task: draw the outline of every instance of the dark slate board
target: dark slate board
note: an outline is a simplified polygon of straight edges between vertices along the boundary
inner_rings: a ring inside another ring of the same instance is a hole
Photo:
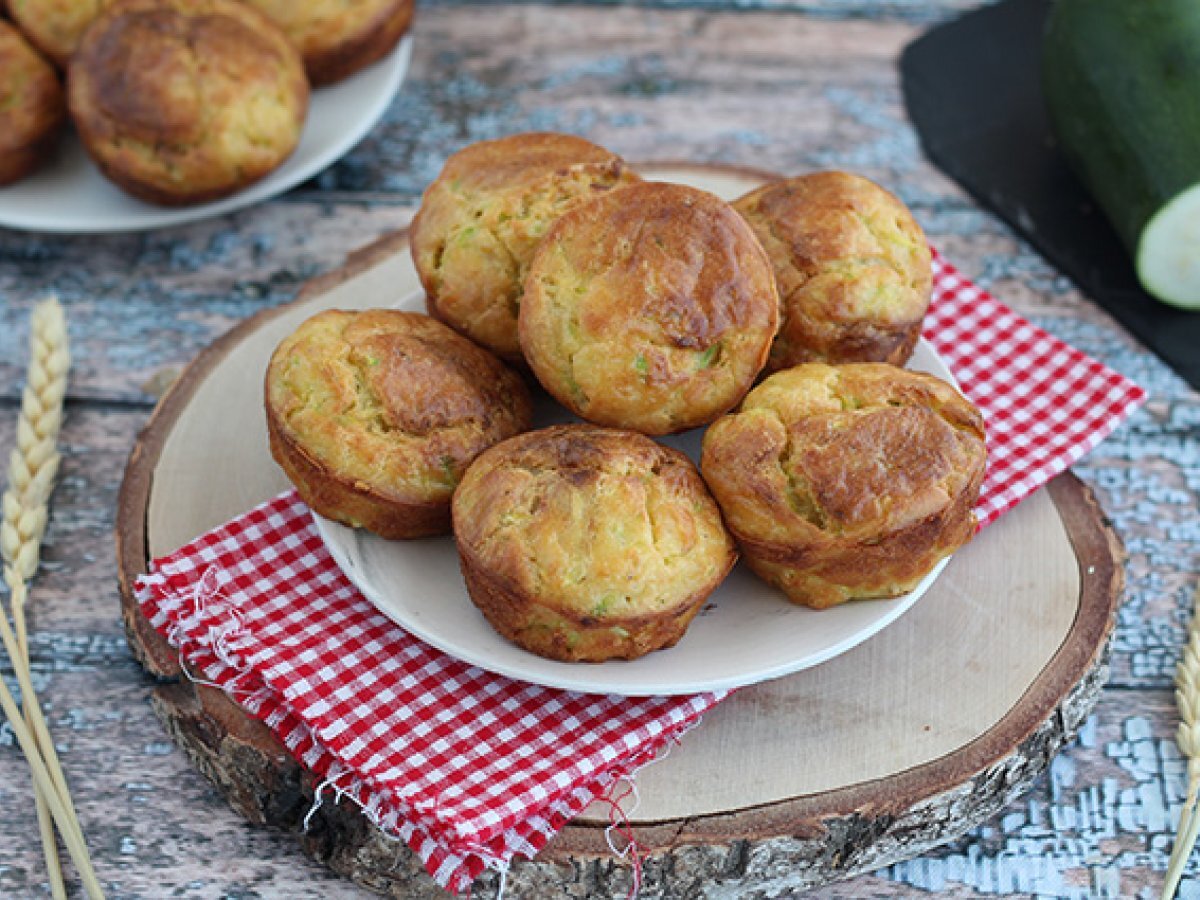
[[[1200,388],[1200,313],[1179,311],[1154,300],[1140,288],[1130,259],[1115,233],[1055,149],[1040,90],[1040,42],[1050,0],[1006,0],[929,31],[904,49],[900,65],[905,102],[928,157],[978,200],[998,214],[1094,299],[1195,387]]]

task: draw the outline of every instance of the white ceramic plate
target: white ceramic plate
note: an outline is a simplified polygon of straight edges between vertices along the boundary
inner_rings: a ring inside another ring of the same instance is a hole
[[[739,687],[790,674],[843,653],[880,631],[910,608],[932,584],[947,562],[940,563],[913,592],[896,599],[854,602],[820,612],[792,605],[740,563],[712,596],[677,645],[635,660],[598,663],[564,663],[545,659],[517,647],[495,632],[467,597],[453,541],[448,537],[395,543],[314,515],[320,534],[340,568],[378,609],[413,635],[459,659],[515,679],[582,692],[637,696],[682,694]],[[932,373],[954,383],[952,375],[925,340],[920,341],[908,367]],[[570,414],[544,396],[535,408],[535,427],[575,420]],[[698,460],[703,428],[663,440]],[[421,294],[401,300],[400,308],[422,310]]]
[[[271,175],[239,193],[215,202],[180,208],[159,207],[134,199],[106,180],[87,156],[73,132],[64,138],[55,161],[30,177],[0,190],[0,226],[33,231],[77,234],[136,231],[184,223],[231,212],[283,192],[318,173],[352,149],[377,122],[389,106],[406,75],[412,51],[412,37],[407,35],[389,56],[344,81],[312,91],[310,109],[301,141],[293,155]]]

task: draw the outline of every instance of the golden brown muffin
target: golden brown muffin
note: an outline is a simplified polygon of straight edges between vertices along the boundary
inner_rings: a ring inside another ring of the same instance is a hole
[[[481,454],[468,470],[453,498],[453,521],[464,577],[472,600],[499,633],[532,653],[563,661],[598,661],[635,658],[677,643],[705,600],[731,569],[737,555],[717,507],[692,463],[682,454],[633,432],[576,424],[530,432],[504,442]]]
[[[528,265],[541,238],[560,215],[582,202],[637,179],[618,156],[583,139],[565,134],[527,133],[471,145],[450,157],[440,175],[427,189],[411,229],[412,257],[426,292],[429,313],[513,363],[522,360],[517,335],[517,315]]]
[[[71,57],[89,26],[104,9],[112,5],[117,0],[8,0],[10,15],[33,44],[40,50],[58,67],[65,70]]]
[[[70,63],[68,91],[70,109],[84,146],[106,176],[133,195],[157,204],[178,205],[207,201],[228,195],[264,177],[284,162],[298,144],[307,110],[308,88],[299,54],[278,28],[259,12],[234,0],[122,0],[97,17]]]
[[[737,200],[734,205],[750,223],[772,260],[782,303],[782,323],[767,366],[769,372],[806,362],[882,362],[903,365],[910,357],[920,332],[931,291],[930,249],[924,235],[904,203],[866,178],[842,172],[820,172],[766,185]]]
[[[970,539],[976,527],[973,509],[985,470],[984,424],[980,412],[948,384],[932,376],[873,362],[832,367],[814,362],[773,374],[747,396],[740,410],[714,423],[704,437],[701,468],[751,568],[783,591],[793,603],[822,609],[856,598],[892,597],[908,592],[942,559]]]
[[[5,22],[0,21],[0,185],[10,184],[28,175],[46,160],[66,118],[66,104],[56,73],[37,53],[17,30]]]
[[[351,4],[344,0],[245,0],[276,22],[301,53],[312,86],[326,85],[343,79],[380,59],[396,46],[411,25],[414,9],[414,0],[360,0]]]
[[[711,194],[683,185],[646,182],[609,193],[566,214],[548,232],[531,265],[519,316],[519,337],[527,362],[548,392],[588,421],[655,434],[682,431],[711,421],[738,403],[762,368],[778,326],[779,302],[768,258],[748,225],[730,206]]]
[[[532,407],[524,381],[492,355],[424,314],[378,309],[359,312],[327,311],[310,318],[280,344],[269,363],[265,389],[271,451],[307,503],[323,516],[391,538],[412,538],[449,532],[451,495],[468,465],[482,450],[529,427]]]

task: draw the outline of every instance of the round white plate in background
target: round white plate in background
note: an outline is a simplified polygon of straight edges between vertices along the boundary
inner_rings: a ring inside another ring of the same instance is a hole
[[[66,134],[52,163],[29,177],[0,190],[0,226],[32,231],[76,234],[136,231],[191,222],[237,210],[286,191],[323,170],[352,149],[382,117],[404,80],[412,54],[412,36],[406,36],[391,54],[366,69],[338,83],[313,90],[308,115],[300,143],[291,157],[269,176],[232,196],[213,202],[183,207],[159,207],[130,197],[104,178],[87,156],[74,132]]]

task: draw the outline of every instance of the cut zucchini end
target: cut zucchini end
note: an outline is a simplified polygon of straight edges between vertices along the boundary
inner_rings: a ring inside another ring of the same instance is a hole
[[[1138,277],[1147,292],[1166,303],[1188,310],[1200,310],[1200,183],[1176,195],[1151,218],[1143,230],[1138,243],[1137,262]]]

